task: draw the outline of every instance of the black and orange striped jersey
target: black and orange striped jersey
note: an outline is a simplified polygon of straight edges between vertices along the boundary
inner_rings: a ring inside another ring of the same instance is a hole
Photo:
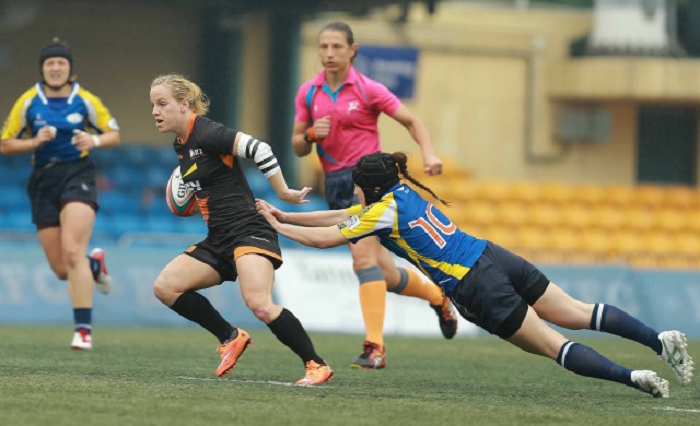
[[[174,149],[178,156],[182,178],[195,192],[200,209],[209,229],[208,238],[216,244],[223,243],[229,238],[233,229],[272,228],[262,216],[257,214],[254,197],[241,166],[238,158],[233,156],[233,146],[237,131],[204,117],[193,114],[189,122],[188,133],[183,139],[175,138]]]

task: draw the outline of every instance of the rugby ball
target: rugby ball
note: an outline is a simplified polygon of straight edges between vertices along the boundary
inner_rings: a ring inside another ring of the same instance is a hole
[[[182,179],[179,165],[173,171],[167,183],[166,191],[165,195],[167,204],[171,212],[178,216],[191,216],[199,212],[199,208],[196,200],[195,193]]]

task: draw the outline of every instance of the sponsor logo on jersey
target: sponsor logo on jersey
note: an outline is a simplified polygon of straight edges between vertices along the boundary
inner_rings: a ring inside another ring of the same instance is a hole
[[[360,223],[358,216],[351,216],[350,218],[343,222],[338,225],[338,228],[341,229],[347,228],[351,230],[357,227]]]
[[[69,123],[74,124],[78,124],[83,122],[84,120],[84,116],[78,113],[72,113],[67,116],[66,119]]]
[[[189,152],[189,157],[192,158],[200,157],[200,156],[204,155],[202,149],[190,149]]]

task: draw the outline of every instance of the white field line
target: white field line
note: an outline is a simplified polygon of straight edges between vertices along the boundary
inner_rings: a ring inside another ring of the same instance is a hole
[[[233,382],[255,384],[263,384],[280,386],[293,387],[305,388],[324,389],[333,388],[327,384],[320,386],[315,386],[297,385],[296,383],[290,382],[268,381],[256,380],[233,379],[229,378],[225,379],[217,378],[192,377],[184,376],[178,376],[175,378],[184,380],[205,381],[213,381],[222,382],[220,381]]]
[[[687,412],[696,413],[700,413],[700,409],[683,409],[667,406],[663,407],[654,407],[654,409],[659,410],[670,411]]]

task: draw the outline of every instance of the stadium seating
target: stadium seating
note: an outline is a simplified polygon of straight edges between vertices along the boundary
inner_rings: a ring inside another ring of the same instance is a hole
[[[116,240],[127,234],[160,233],[206,235],[206,226],[200,215],[187,218],[176,217],[168,209],[164,198],[165,184],[173,169],[178,163],[171,146],[158,147],[130,144],[124,144],[114,149],[93,151],[92,155],[97,165],[100,210],[95,223],[94,236]],[[0,156],[0,171],[8,180],[5,191],[6,199],[0,206],[0,232],[33,232],[35,228],[31,221],[31,211],[26,189],[27,182],[31,172],[29,155],[17,156]],[[255,167],[244,170],[255,196],[269,200],[274,203],[281,204],[267,181]],[[289,210],[300,211],[327,209],[324,199],[315,193],[309,197],[310,203],[298,206],[291,206]],[[250,166],[244,161],[243,166]]]
[[[413,161],[410,170],[415,177],[452,204],[442,209],[457,225],[477,237],[489,239],[537,262],[575,263],[586,262],[622,262],[644,267],[700,268],[700,191],[696,188],[680,186],[566,184],[561,182],[513,181],[480,181],[453,162],[446,162],[444,175],[437,177],[424,176],[420,162]],[[206,228],[200,216],[181,218],[170,214],[163,197],[166,180],[177,162],[170,146],[156,147],[125,144],[115,149],[95,151],[94,156],[98,169],[101,210],[95,225],[94,237],[118,239],[126,235],[161,234],[205,234]],[[0,205],[0,230],[7,231],[34,232],[26,188],[31,169],[28,156],[0,156],[0,169],[9,182],[5,189],[6,201]],[[255,168],[245,169],[251,189],[256,196],[281,205],[265,178]],[[284,207],[290,211],[313,211],[327,208],[324,198],[313,193],[308,204]],[[293,244],[281,238],[282,244]],[[430,194],[420,190],[430,200]]]

